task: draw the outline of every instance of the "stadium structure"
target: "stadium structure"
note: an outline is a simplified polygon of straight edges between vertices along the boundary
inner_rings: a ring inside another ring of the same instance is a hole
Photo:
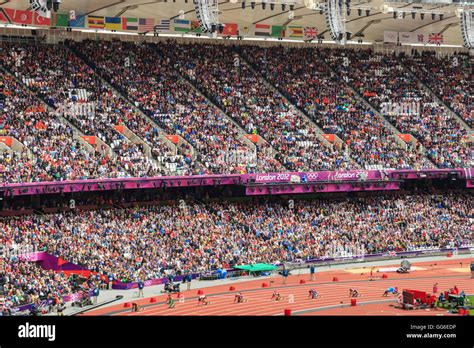
[[[93,1],[71,0],[6,0],[0,6],[0,311],[3,316],[31,315],[36,316],[315,315],[473,315],[474,290],[472,279],[474,158],[473,145],[474,88],[473,83],[474,4],[466,1],[233,0]]]

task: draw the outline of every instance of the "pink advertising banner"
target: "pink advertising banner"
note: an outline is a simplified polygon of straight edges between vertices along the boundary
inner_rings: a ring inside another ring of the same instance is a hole
[[[275,173],[255,174],[255,183],[283,182],[288,183],[314,182],[337,181],[344,181],[348,180],[352,181],[357,180],[376,180],[383,179],[383,175],[381,171],[377,170],[366,171],[364,170],[355,170],[351,171],[331,171],[309,172],[303,172]]]

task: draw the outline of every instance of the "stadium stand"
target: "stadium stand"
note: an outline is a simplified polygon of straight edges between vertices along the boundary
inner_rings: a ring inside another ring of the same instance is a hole
[[[468,167],[472,165],[472,96],[468,72],[471,60],[460,54],[452,56],[456,66],[429,53],[408,58],[375,54],[369,50],[297,48],[244,46],[240,47],[196,44],[177,45],[174,41],[139,45],[117,41],[68,41],[64,44],[55,45],[2,42],[1,61],[7,72],[3,72],[2,135],[8,136],[22,146],[14,152],[3,144],[0,149],[2,181],[11,182],[164,175],[211,174],[350,169],[404,169]],[[11,110],[23,110],[31,118],[22,128],[10,125]],[[81,135],[97,136],[98,142],[90,147],[82,141]],[[435,94],[459,115],[452,113],[436,101]],[[393,108],[396,103],[413,107],[406,112]],[[46,102],[55,112],[38,102],[34,94]],[[411,140],[404,142],[397,132],[408,134]],[[174,145],[166,136],[177,136],[180,140]],[[414,75],[419,77],[431,90],[424,88]],[[55,134],[45,142],[41,134]],[[59,166],[59,158],[68,162],[68,166]],[[293,63],[283,65],[283,56]],[[22,82],[29,90],[19,86],[16,79]],[[460,87],[450,88],[458,80]],[[155,66],[151,75],[148,69]],[[367,102],[379,111],[374,111]]]
[[[319,138],[317,129],[275,90],[266,85],[263,81],[244,61],[240,61],[239,67],[234,67],[234,59],[236,55],[232,48],[213,45],[191,44],[187,45],[177,45],[172,42],[156,46],[177,68],[181,73],[186,75],[190,80],[231,117],[237,121],[248,133],[254,133],[258,134],[268,141],[279,153],[279,159],[286,168],[293,171],[311,170],[329,170],[353,168],[359,166],[352,162],[345,152],[333,146],[329,147],[324,146]]]
[[[39,267],[34,263],[0,253],[0,307],[2,315],[11,315],[19,304],[49,302],[66,295],[89,291],[105,282],[99,276],[124,282],[155,279],[171,274],[207,272],[240,264],[292,262],[333,255],[335,247],[360,248],[367,254],[472,245],[473,199],[464,188],[472,186],[472,123],[473,109],[471,60],[464,54],[455,54],[448,60],[427,52],[410,56],[385,55],[366,49],[303,48],[279,46],[225,45],[164,41],[143,43],[99,40],[67,41],[55,45],[38,42],[0,42],[0,245],[8,252],[31,246],[95,274],[79,285],[73,277]],[[299,187],[321,185],[308,200],[297,199],[292,206],[276,198],[243,198],[248,189],[283,187],[290,196],[294,178],[261,181],[262,187],[254,186],[257,175],[226,176],[236,183],[220,187],[220,179],[205,185],[160,185],[139,190],[145,176],[312,172],[327,170],[359,171],[346,181],[327,175],[333,186],[351,185],[355,192],[327,194],[323,180],[307,184],[307,175],[295,176]],[[7,191],[16,183],[94,179],[141,178],[124,194],[121,184],[99,191],[81,189],[71,192],[39,190],[35,194]],[[404,172],[392,179],[384,169],[427,169],[450,168],[434,178],[418,176],[419,183]],[[370,186],[375,191],[402,187],[403,192],[388,194],[362,192]],[[379,181],[367,182],[368,169],[380,169]],[[443,185],[459,191],[434,194]],[[240,182],[241,177],[252,177],[255,182]]]
[[[455,167],[472,167],[473,151],[466,138],[469,133],[468,129],[461,124],[455,115],[448,113],[445,107],[436,102],[434,98],[403,65],[400,59],[393,55],[383,55],[367,50],[335,49],[336,50],[323,49],[319,51],[325,60],[362,95],[375,107],[385,115],[401,132],[411,134],[423,144],[426,149],[426,155],[440,168]],[[346,59],[350,62],[347,66],[343,65]],[[406,111],[401,111],[405,106],[409,106]]]
[[[426,247],[460,246],[471,242],[471,232],[468,220],[472,215],[472,201],[463,194],[450,194],[439,200],[429,195],[408,195],[397,197],[376,197],[333,201],[319,200],[295,202],[294,209],[289,209],[286,203],[271,202],[259,203],[227,203],[191,204],[184,207],[170,205],[124,209],[82,211],[39,216],[8,217],[0,219],[1,242],[7,246],[31,245],[89,270],[113,277],[122,281],[133,281],[141,277],[148,279],[158,278],[170,271],[178,274],[185,271],[202,272],[235,265],[261,262],[270,263],[320,257],[326,255],[334,244],[350,247],[361,246],[368,253],[409,250]]]
[[[23,46],[2,42],[1,61],[9,69],[50,106],[56,109],[67,107],[70,102],[82,103],[94,102],[94,112],[87,111],[71,113],[66,111],[62,114],[86,135],[97,136],[112,148],[120,165],[128,171],[125,175],[136,176],[148,176],[160,174],[158,166],[143,152],[143,146],[132,142],[114,128],[114,126],[124,124],[133,131],[153,142],[154,151],[165,152],[169,150],[165,144],[150,136],[153,132],[153,128],[121,97],[112,90],[96,75],[94,71],[63,45],[31,45]],[[88,100],[78,99],[77,95],[71,94],[75,90],[84,90]],[[20,56],[22,63],[17,65],[15,56]],[[17,53],[14,57],[11,52]]]
[[[474,89],[471,62],[472,59],[467,54],[461,53],[454,54],[449,57],[443,57],[437,56],[435,52],[428,51],[420,53],[414,51],[412,56],[403,57],[402,60],[413,72],[419,78],[445,103],[450,107],[472,128],[474,115]]]
[[[4,98],[2,110],[0,117],[0,135],[12,137],[25,146],[19,151],[2,152],[0,163],[0,181],[5,182],[21,182],[63,180],[84,179],[98,177],[116,177],[120,175],[120,167],[108,166],[108,160],[99,154],[87,150],[79,141],[73,137],[73,129],[54,115],[47,111],[45,106],[14,80],[12,76],[0,72],[0,85]]]
[[[146,44],[138,46],[132,43],[83,41],[74,45],[76,51],[84,53],[109,81],[137,104],[156,122],[170,133],[181,135],[195,147],[198,152],[198,161],[204,165],[203,173],[229,173],[260,172],[282,170],[282,166],[275,160],[265,155],[265,151],[257,151],[258,162],[254,161],[255,151],[244,141],[244,132],[206,99],[201,95],[174,70],[172,64],[160,55],[153,48]],[[128,56],[132,61],[131,66],[124,66],[124,62]]]
[[[432,164],[414,151],[404,151],[395,139],[396,135],[392,133],[365,103],[361,102],[345,84],[343,80],[328,68],[324,61],[314,59],[319,56],[317,49],[309,48],[304,49],[279,47],[263,48],[256,46],[242,46],[242,51],[245,56],[254,66],[259,68],[272,83],[276,86],[296,105],[307,113],[326,133],[335,134],[343,140],[348,147],[352,158],[360,166],[367,169],[376,167],[383,168],[420,168],[433,167]]]

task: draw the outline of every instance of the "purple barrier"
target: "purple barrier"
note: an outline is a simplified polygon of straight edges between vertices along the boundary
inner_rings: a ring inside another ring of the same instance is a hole
[[[378,257],[388,256],[393,257],[414,257],[422,255],[426,255],[432,253],[447,252],[455,250],[455,248],[445,248],[441,249],[435,249],[423,250],[409,251],[390,253],[389,252],[369,254],[364,255],[364,259],[372,259]],[[332,258],[325,258],[325,257],[313,259],[305,260],[304,264],[320,264],[338,260],[341,261],[345,260],[352,261],[362,258],[358,256],[348,256],[350,257]],[[119,281],[114,281],[112,288],[122,290],[130,290],[138,287],[138,283],[135,282],[131,283],[123,283]],[[151,280],[145,281],[145,287],[155,285],[165,284],[168,280],[167,278],[160,278]],[[232,268],[226,270],[228,275],[232,275],[232,273],[240,270]],[[175,276],[173,280],[175,282],[181,282],[184,276]],[[469,247],[461,247],[456,250],[469,250]],[[199,278],[201,274],[193,274],[193,279]]]
[[[368,254],[364,255],[363,259],[370,259],[378,257],[388,256],[395,257],[416,257],[422,255],[426,255],[434,253],[446,252],[452,252],[457,248],[443,248],[441,249],[435,249],[419,250],[390,253],[389,252]],[[361,256],[347,256],[349,257],[333,258],[319,258],[307,260],[306,259],[305,263],[321,263],[330,261],[343,260],[352,260],[361,259]],[[458,247],[457,250],[460,251],[465,251],[470,250],[469,246]]]
[[[78,292],[73,294],[62,296],[62,298],[63,302],[67,303],[76,301],[82,298],[83,292]],[[21,306],[14,307],[15,311],[20,312],[26,311],[30,311],[34,305],[31,303],[28,304],[20,305]],[[52,300],[47,300],[43,301],[42,300],[42,305],[50,305],[52,302]],[[92,292],[90,292],[88,296],[92,297]]]
[[[405,170],[359,170],[343,171],[295,172],[284,173],[216,175],[154,177],[150,178],[131,178],[109,179],[85,180],[54,182],[25,183],[5,184],[0,185],[0,191],[4,192],[6,196],[77,192],[90,191],[99,191],[121,189],[134,189],[172,187],[239,185],[259,185],[285,183],[319,183],[352,181],[377,181],[447,177],[451,173],[456,173],[460,179],[471,179],[474,175],[474,168],[460,168],[454,169]]]
[[[123,290],[128,290],[133,289],[138,287],[138,283],[136,282],[125,283],[115,280],[114,280],[112,285],[112,289]],[[144,282],[145,286],[146,287],[150,286],[163,284],[166,283],[166,278],[158,278],[156,279],[148,280]]]
[[[136,282],[124,283],[117,280],[113,281],[112,289],[125,290],[127,290],[134,289],[138,287],[138,283]],[[165,284],[168,282],[168,278],[158,278],[156,279],[148,280],[144,282],[145,287],[156,285]],[[182,282],[184,276],[175,276],[173,280],[175,282]],[[198,278],[200,274],[192,274],[193,279],[194,279]]]
[[[108,179],[86,180],[68,181],[46,182],[24,183],[6,184],[0,185],[0,191],[4,191],[7,196],[42,194],[93,191],[99,191],[121,189],[138,189],[151,188],[174,187],[206,186],[219,185],[236,185],[241,183],[240,175],[215,175],[193,176],[178,176],[143,178],[130,178]]]

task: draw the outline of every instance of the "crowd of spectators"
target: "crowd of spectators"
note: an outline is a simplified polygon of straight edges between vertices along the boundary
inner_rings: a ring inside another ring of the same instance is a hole
[[[160,174],[160,168],[145,155],[141,145],[133,143],[115,129],[114,126],[123,124],[143,138],[157,140],[157,137],[147,137],[151,134],[146,132],[145,121],[140,119],[140,115],[119,95],[109,88],[92,69],[73,53],[64,45],[48,45],[44,44],[24,45],[2,42],[0,56],[1,63],[26,84],[30,90],[39,96],[87,135],[97,136],[111,147],[116,154],[116,160],[119,166],[126,169],[127,176],[151,176]],[[154,151],[169,151],[168,147],[161,141],[153,143]],[[74,112],[67,112],[72,104],[88,104],[92,106],[88,108],[74,108]]]
[[[62,273],[44,269],[34,262],[22,261],[17,258],[15,258],[4,263],[3,268],[0,272],[0,276],[3,293],[3,312],[8,311],[17,306],[30,303],[37,303],[72,294],[73,290],[72,281]]]
[[[374,106],[380,111],[403,133],[411,134],[424,145],[428,157],[441,168],[458,167],[472,167],[473,161],[473,151],[467,140],[468,130],[462,127],[456,118],[445,110],[444,106],[438,104],[432,96],[419,83],[403,65],[399,57],[392,55],[385,55],[373,52],[369,49],[354,50],[350,49],[323,49],[319,51],[321,57],[325,60],[362,95]]]
[[[472,128],[474,124],[474,90],[472,66],[472,59],[468,54],[458,53],[448,56],[439,57],[436,52],[426,51],[420,53],[416,50],[412,56],[403,57],[403,61],[413,72],[419,78],[447,105],[453,110]]]
[[[155,45],[177,70],[184,74],[217,105],[245,129],[247,133],[253,133],[261,136],[265,139],[279,152],[278,159],[286,168],[293,171],[316,170],[330,170],[354,168],[358,167],[343,150],[336,147],[325,147],[319,139],[315,129],[306,118],[294,109],[278,92],[267,86],[261,78],[235,53],[231,47],[208,44],[188,44],[178,45],[172,41]]]
[[[164,129],[171,134],[178,134],[191,143],[198,152],[198,161],[204,165],[202,174],[231,173],[243,173],[257,170],[261,172],[282,169],[274,159],[265,156],[265,151],[259,151],[257,156],[262,157],[259,162],[255,157],[255,151],[248,146],[242,138],[242,133],[234,123],[189,84],[181,78],[168,59],[163,58],[152,46],[145,44],[138,45],[119,41],[107,42],[84,41],[73,45],[77,50],[83,52],[113,85],[132,100]],[[256,166],[263,163],[263,167]],[[248,161],[254,157],[254,161]]]
[[[380,118],[376,116],[370,108],[354,96],[353,92],[346,86],[343,80],[328,68],[319,58],[318,50],[314,48],[299,48],[279,46],[265,47],[244,45],[239,49],[248,61],[299,108],[307,113],[325,133],[337,135],[349,147],[352,159],[362,168],[392,168],[399,169],[433,167],[431,163],[415,151],[404,151],[394,139],[396,135],[388,129]]]
[[[0,258],[1,269],[0,267],[0,315],[23,315],[27,313],[33,315],[49,313],[63,306],[64,301],[68,298],[71,302],[80,301],[86,296],[89,297],[94,289],[102,287],[106,287],[107,279],[98,275],[85,271],[83,275],[69,274],[65,272],[42,268],[38,263],[23,259],[16,256],[8,257]],[[21,305],[27,305],[21,311]],[[32,305],[35,307],[28,307]]]
[[[97,152],[89,151],[73,136],[73,130],[51,113],[23,87],[10,76],[0,72],[0,92],[2,99],[0,107],[0,135],[13,137],[25,146],[19,153],[12,151],[3,151],[0,155],[0,182],[19,182],[88,179],[98,177],[116,177],[121,175],[121,168],[111,163]]]
[[[17,182],[86,179],[100,177],[114,177],[291,171],[339,170],[363,168],[424,168],[436,165],[442,168],[473,166],[473,154],[469,132],[424,89],[404,65],[408,67],[468,124],[472,126],[473,101],[469,56],[456,54],[446,59],[427,52],[406,57],[376,54],[368,50],[241,46],[237,47],[207,44],[178,44],[171,40],[157,44],[98,41],[82,41],[55,45],[0,42],[0,63],[22,82],[23,86],[5,72],[0,74],[0,135],[13,137],[26,147],[21,151],[6,151],[4,144],[0,149],[0,182]],[[407,150],[402,149],[390,129],[346,86],[346,81],[403,133],[411,134],[423,144],[426,152],[409,142]],[[97,146],[92,151],[73,135],[73,130],[66,119],[86,135],[95,135],[112,148],[113,156]],[[343,141],[327,147],[308,119],[292,106],[285,98],[302,110],[326,133],[337,135]],[[264,141],[253,144],[242,137],[246,134],[259,134]],[[185,140],[176,145],[164,140],[165,135],[179,135]],[[139,137],[133,139],[116,129],[119,124],[125,126]],[[49,112],[31,93],[43,98],[57,113]],[[207,98],[217,105],[225,114],[211,103]],[[269,81],[277,90],[265,83]]]
[[[80,211],[40,216],[39,215],[0,218],[0,240],[7,249],[14,245],[42,250],[87,269],[124,282],[161,277],[170,274],[179,274],[185,272],[203,272],[231,267],[235,265],[261,262],[274,263],[333,256],[343,250],[363,250],[362,254],[410,250],[421,248],[457,247],[472,243],[473,201],[469,194],[449,194],[441,197],[429,195],[385,196],[336,200],[295,201],[293,208],[285,202],[243,202],[237,203],[215,202],[207,204],[170,205],[107,210]]]

